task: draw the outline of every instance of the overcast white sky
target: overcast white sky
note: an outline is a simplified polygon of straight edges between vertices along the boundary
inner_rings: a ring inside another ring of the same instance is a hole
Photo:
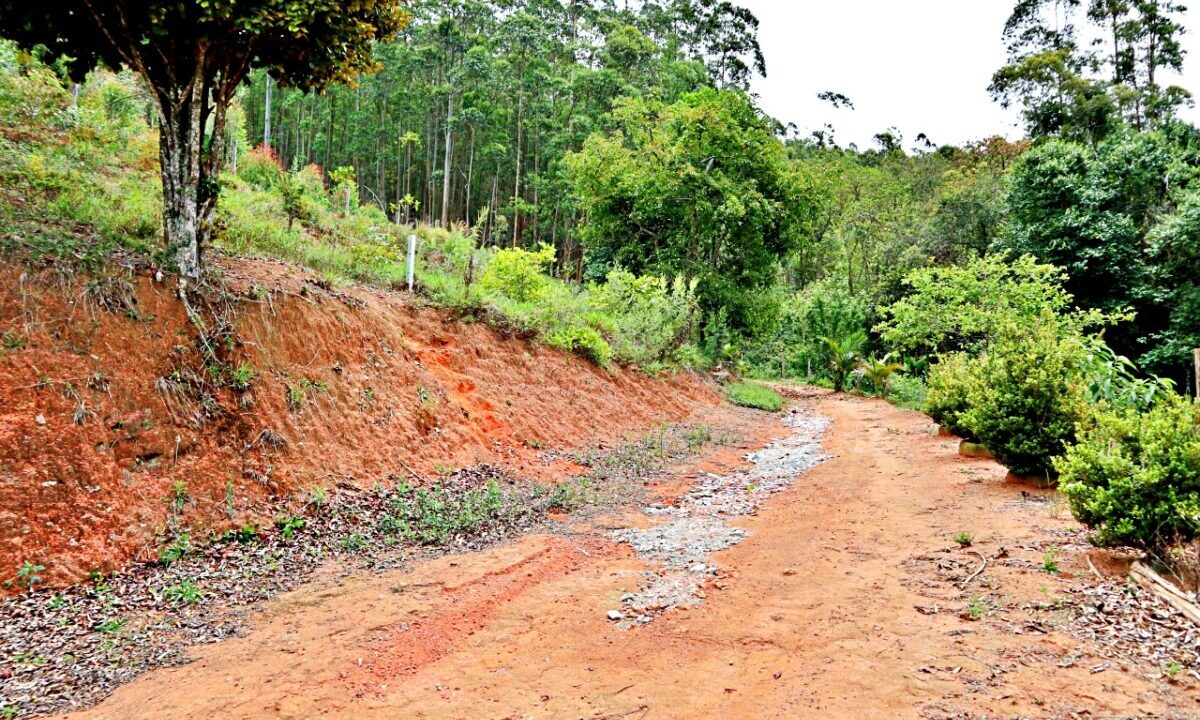
[[[992,74],[1006,60],[1001,32],[1014,0],[738,0],[756,14],[761,23],[759,36],[766,58],[768,78],[756,81],[751,89],[760,96],[765,111],[784,123],[793,122],[806,134],[828,122],[834,125],[840,145],[856,142],[862,148],[871,147],[873,135],[894,125],[901,130],[907,148],[922,131],[938,144],[957,144],[999,133],[1015,138],[1021,135],[1016,112],[1003,111],[986,92]],[[1200,96],[1200,12],[1200,7],[1186,14],[1188,58],[1183,79],[1177,83]],[[814,96],[825,89],[843,93],[853,100],[857,110],[835,110]],[[1192,108],[1185,116],[1194,123],[1200,121],[1200,111]]]

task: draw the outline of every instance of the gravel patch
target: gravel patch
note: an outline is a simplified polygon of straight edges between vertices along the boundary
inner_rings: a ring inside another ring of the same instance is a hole
[[[648,529],[624,529],[611,532],[612,537],[631,546],[639,555],[661,566],[659,571],[647,573],[637,592],[623,595],[619,624],[626,627],[649,622],[656,614],[675,607],[695,605],[703,599],[702,585],[720,572],[710,561],[710,554],[742,542],[750,533],[727,523],[732,518],[755,515],[768,497],[786,488],[800,475],[829,458],[821,451],[821,442],[830,422],[826,418],[794,408],[782,420],[792,433],[762,450],[746,455],[753,467],[730,475],[702,474],[691,491],[675,506],[654,505],[642,509],[647,515],[666,520],[661,524]]]

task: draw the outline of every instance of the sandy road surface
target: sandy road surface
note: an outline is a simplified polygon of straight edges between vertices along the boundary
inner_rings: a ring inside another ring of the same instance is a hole
[[[992,462],[960,458],[952,439],[930,434],[928,418],[875,401],[818,395],[797,400],[797,409],[832,421],[823,441],[829,459],[768,499],[757,514],[729,521],[750,533],[741,543],[710,556],[720,571],[701,588],[700,604],[663,613],[647,624],[624,629],[605,616],[656,567],[610,536],[614,528],[660,522],[638,511],[564,528],[560,534],[527,537],[482,553],[441,558],[404,572],[357,576],[343,583],[315,583],[269,605],[248,636],[199,650],[192,665],[147,674],[80,718],[521,718],[648,719],[664,718],[827,718],[1200,717],[1200,684],[1184,672],[1172,682],[1148,664],[1118,660],[1102,646],[1063,631],[1072,610],[1055,600],[1095,583],[1072,520],[1041,492],[1004,482],[1004,470]],[[708,472],[736,471],[742,454],[725,452],[704,461]],[[789,431],[766,415],[750,434],[764,442]],[[1059,575],[1038,569],[1049,546],[1058,548]],[[963,551],[950,540],[960,530],[973,534],[975,545]],[[973,602],[983,617],[972,621],[964,609]],[[983,557],[986,569],[962,588]]]

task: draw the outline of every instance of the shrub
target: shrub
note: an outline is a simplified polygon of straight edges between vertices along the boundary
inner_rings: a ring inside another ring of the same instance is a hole
[[[480,284],[485,292],[493,293],[518,302],[533,302],[539,299],[551,281],[545,271],[554,263],[556,250],[550,245],[542,244],[537,252],[532,252],[519,248],[510,248],[497,251],[481,277]]]
[[[963,353],[955,353],[943,357],[933,366],[928,376],[925,398],[925,410],[930,417],[948,432],[968,440],[975,439],[974,434],[966,424],[964,416],[969,407],[971,390],[980,382],[979,377],[981,362]]]
[[[246,182],[260,189],[273,189],[281,182],[285,174],[284,168],[275,151],[271,147],[259,146],[254,148],[238,161],[237,176]]]
[[[843,338],[825,337],[820,338],[823,345],[825,365],[831,374],[835,390],[839,392],[843,391],[850,374],[856,370],[861,360],[861,349],[866,342],[866,334],[861,331],[857,331]]]
[[[694,279],[689,283],[680,278],[669,284],[665,279],[652,275],[638,276],[619,268],[609,273],[604,284],[593,286],[589,292],[589,304],[610,326],[607,330],[611,338],[615,356],[623,362],[646,363],[661,360],[677,347],[684,338],[686,327],[697,307],[695,292],[698,281]]]
[[[1035,329],[1014,325],[1003,328],[981,363],[980,382],[968,391],[969,407],[960,418],[1001,463],[1019,475],[1041,474],[1051,470],[1051,459],[1062,454],[1075,437],[1075,427],[1087,413],[1086,394],[1076,368],[1082,351],[1081,338],[1068,333],[1063,337],[1053,317],[1047,315]]]
[[[1200,535],[1200,404],[1173,392],[1164,396],[1143,415],[1131,410],[1100,410],[1082,432],[1078,442],[1054,463],[1075,518],[1094,529],[1094,541],[1107,545],[1128,545],[1151,550],[1160,550],[1175,542],[1191,540]]]
[[[743,382],[729,386],[726,390],[727,398],[735,405],[774,412],[781,410],[784,400],[779,394],[767,387],[756,383]]]
[[[589,327],[569,327],[552,331],[546,336],[547,343],[553,347],[570,352],[576,353],[590,360],[603,367],[607,367],[611,363],[613,356],[613,350],[597,330]]]

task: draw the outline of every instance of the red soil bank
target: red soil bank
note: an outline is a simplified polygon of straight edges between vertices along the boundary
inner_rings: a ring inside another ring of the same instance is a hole
[[[548,477],[570,463],[544,459],[544,448],[575,448],[644,431],[659,421],[683,418],[698,405],[719,403],[719,396],[699,378],[685,374],[658,380],[629,369],[607,372],[579,358],[501,335],[486,326],[452,321],[444,312],[414,305],[410,297],[368,290],[331,291],[320,288],[289,266],[270,262],[221,259],[224,282],[237,297],[231,316],[243,343],[233,354],[255,372],[249,392],[220,391],[207,412],[196,400],[158,381],[185,367],[202,373],[195,333],[170,283],[131,277],[136,313],[110,312],[88,299],[87,280],[10,266],[0,269],[0,530],[0,579],[10,578],[25,560],[46,566],[49,584],[71,581],[152,553],[179,491],[186,495],[181,520],[184,526],[218,528],[271,519],[272,504],[313,488],[349,484],[366,488],[395,474],[430,475],[435,466],[456,467],[475,462],[500,463],[521,476]]]

